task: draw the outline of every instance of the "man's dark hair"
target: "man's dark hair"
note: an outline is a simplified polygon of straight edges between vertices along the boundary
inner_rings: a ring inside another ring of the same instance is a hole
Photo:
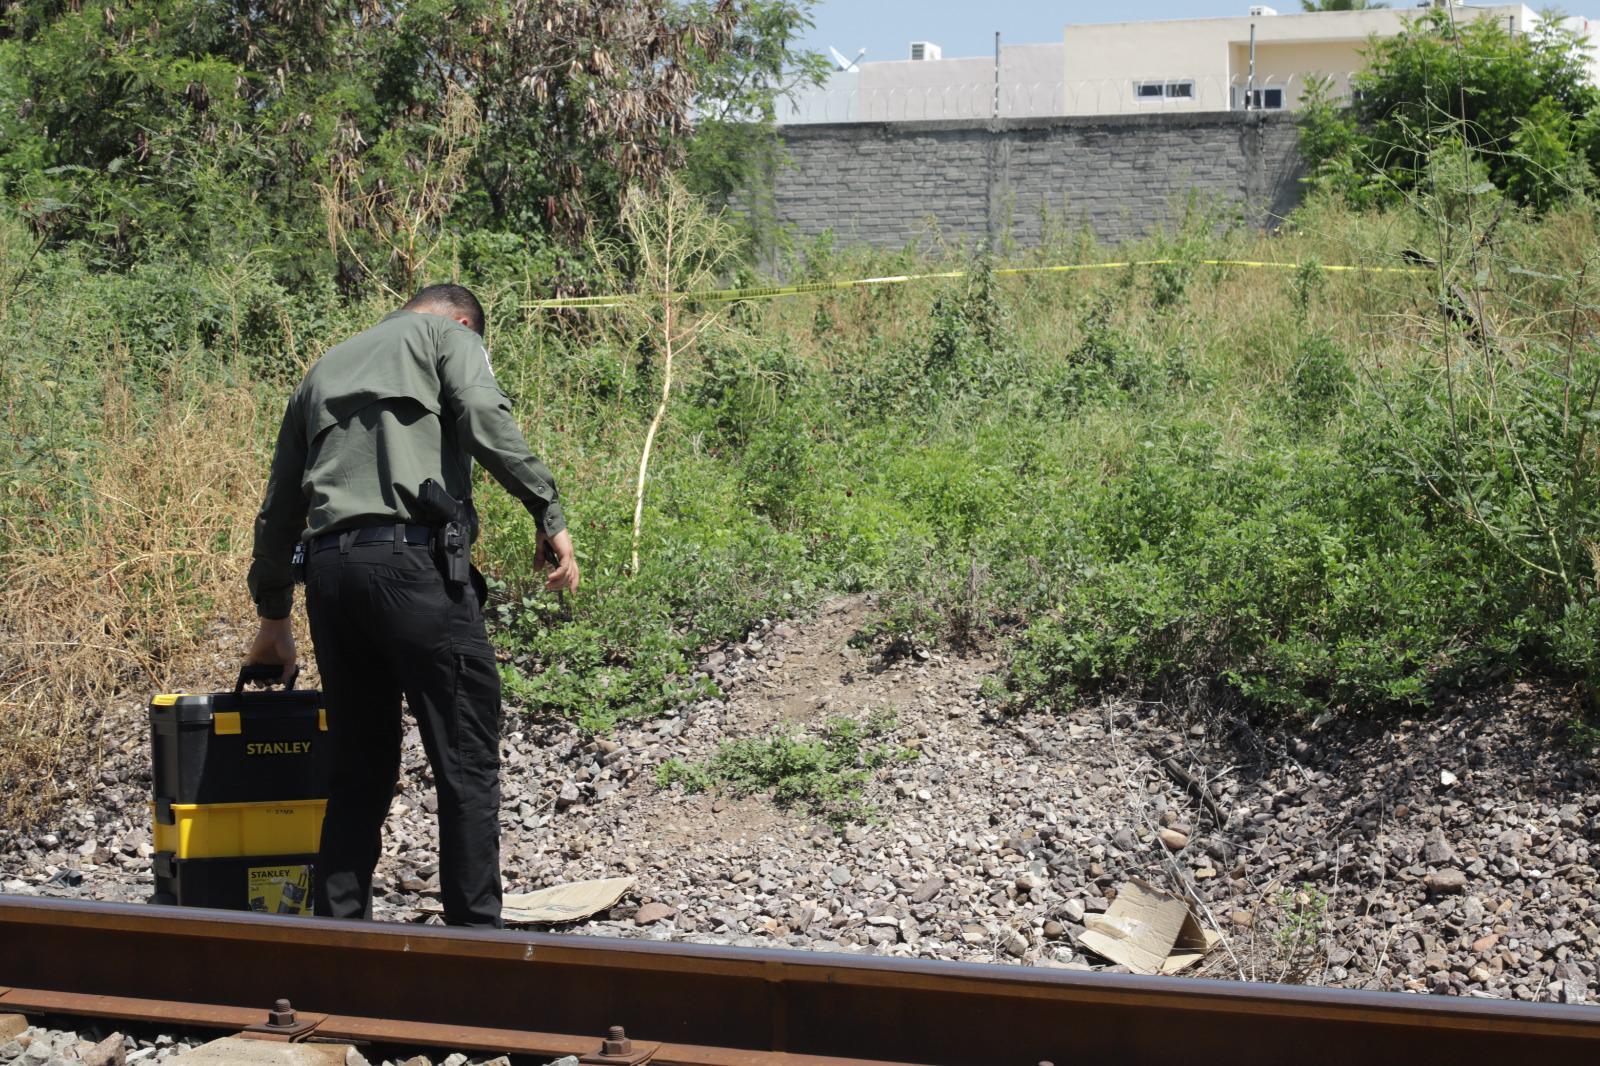
[[[405,305],[404,310],[415,310],[428,307],[443,309],[467,317],[469,325],[480,337],[484,335],[485,323],[485,313],[479,300],[472,291],[461,285],[450,283],[427,285],[417,292]]]

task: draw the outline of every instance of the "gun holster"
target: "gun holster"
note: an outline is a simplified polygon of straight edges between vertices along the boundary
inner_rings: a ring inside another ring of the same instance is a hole
[[[436,561],[448,584],[459,587],[471,582],[470,545],[473,531],[468,524],[473,514],[469,506],[449,495],[437,482],[430,478],[422,482],[417,494],[418,516],[435,529],[433,540]]]
[[[439,527],[435,539],[435,548],[438,562],[447,582],[453,585],[465,585],[470,581],[471,573],[469,554],[470,548],[466,531],[462,523],[452,520]]]

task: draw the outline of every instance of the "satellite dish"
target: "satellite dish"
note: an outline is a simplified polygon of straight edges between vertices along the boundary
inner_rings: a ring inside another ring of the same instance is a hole
[[[837,66],[838,71],[843,72],[854,71],[867,50],[865,47],[859,49],[854,59],[848,59],[838,50],[830,45],[829,50]]]

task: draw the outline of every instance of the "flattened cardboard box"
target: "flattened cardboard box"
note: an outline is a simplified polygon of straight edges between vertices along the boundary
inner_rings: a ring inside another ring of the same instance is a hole
[[[1078,939],[1081,946],[1113,962],[1127,966],[1132,972],[1143,975],[1174,974],[1199,961],[1221,938],[1220,934],[1202,928],[1183,900],[1135,878],[1120,889],[1115,900],[1103,915],[1091,916],[1086,922],[1086,932]]]
[[[637,881],[632,876],[562,884],[523,894],[506,894],[502,902],[502,918],[508,926],[563,923],[580,921],[614,905]],[[443,907],[436,900],[426,900],[417,908],[426,913],[441,913]]]

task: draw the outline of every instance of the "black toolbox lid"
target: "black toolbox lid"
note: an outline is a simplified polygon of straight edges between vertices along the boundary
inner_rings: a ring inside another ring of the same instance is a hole
[[[297,690],[236,693],[222,692],[201,694],[173,693],[156,695],[150,703],[149,714],[152,724],[210,725],[216,712],[235,712],[253,715],[294,717],[315,715],[324,706],[320,690]]]

